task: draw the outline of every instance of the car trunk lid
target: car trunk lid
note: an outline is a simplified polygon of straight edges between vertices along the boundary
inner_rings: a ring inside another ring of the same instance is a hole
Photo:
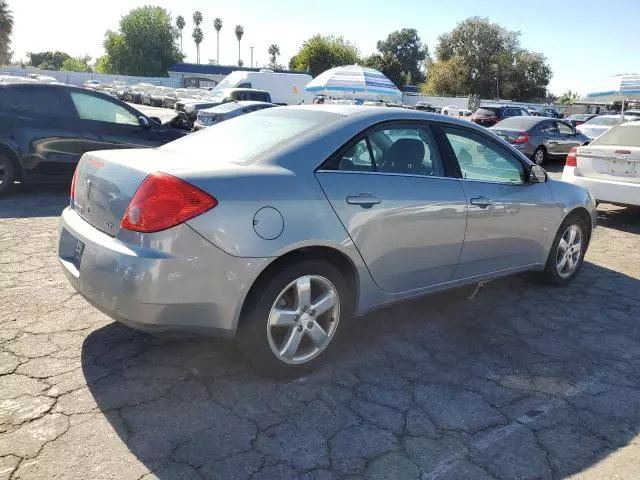
[[[640,183],[640,147],[615,146],[611,145],[588,145],[577,149],[577,172],[580,176],[636,183]]]
[[[501,129],[491,128],[491,131],[508,142],[513,144],[517,138],[526,132],[519,130],[513,130]]]

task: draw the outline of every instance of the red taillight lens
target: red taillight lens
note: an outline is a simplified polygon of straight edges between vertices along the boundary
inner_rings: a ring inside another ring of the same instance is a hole
[[[121,223],[121,228],[138,232],[155,232],[167,229],[193,218],[215,207],[219,203],[214,197],[194,186],[180,179],[164,173],[158,172],[147,176],[136,192],[128,206]]]
[[[76,179],[78,172],[78,166],[76,166],[72,179],[70,193],[70,202],[72,205],[75,199],[75,191]]]
[[[517,144],[521,144],[528,143],[530,139],[530,138],[528,134],[521,134],[515,139],[513,143]]]
[[[577,147],[573,147],[570,151],[566,158],[565,166],[573,167],[577,167]]]

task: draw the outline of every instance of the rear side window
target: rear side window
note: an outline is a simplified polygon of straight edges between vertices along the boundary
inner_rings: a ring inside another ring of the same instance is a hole
[[[0,111],[23,116],[36,117],[65,117],[65,111],[59,93],[56,89],[46,88],[13,87],[9,88],[0,89]]]

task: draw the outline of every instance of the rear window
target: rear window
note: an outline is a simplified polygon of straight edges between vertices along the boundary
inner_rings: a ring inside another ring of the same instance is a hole
[[[621,124],[623,121],[622,117],[618,116],[619,117],[612,117],[600,116],[587,121],[582,125],[589,126],[595,125],[606,126],[612,126]]]
[[[590,145],[616,145],[634,147],[640,147],[640,122],[635,122],[632,124],[620,125],[609,130],[590,143]]]
[[[499,110],[499,108],[492,108],[482,107],[477,109],[474,113],[476,116],[487,117],[496,116]]]
[[[27,116],[36,117],[46,116],[51,117],[62,117],[64,110],[57,92],[52,88],[43,88],[39,87],[35,88],[25,87],[9,87],[0,89],[0,110],[4,112]]]
[[[505,129],[525,131],[528,130],[536,124],[540,123],[540,119],[532,116],[515,116],[507,118],[496,124],[493,128],[498,129]]]
[[[567,116],[567,120],[583,121],[588,119],[590,115],[588,114],[575,114],[568,117]]]
[[[239,116],[212,126],[169,143],[159,148],[180,153],[190,152],[207,156],[212,164],[236,163],[245,164],[252,163],[265,154],[276,149],[286,143],[324,125],[340,119],[341,115],[326,112],[316,111],[269,108],[258,111],[250,115]]]

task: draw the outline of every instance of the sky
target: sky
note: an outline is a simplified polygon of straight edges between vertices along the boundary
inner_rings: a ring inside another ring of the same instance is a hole
[[[199,10],[203,15],[204,40],[200,47],[202,64],[216,57],[216,33],[212,25],[215,17],[222,18],[223,27],[220,33],[220,64],[237,64],[238,46],[234,33],[235,24],[243,25],[245,33],[241,43],[241,56],[246,66],[250,64],[250,47],[254,46],[254,66],[268,64],[268,45],[276,43],[280,48],[279,63],[286,65],[305,40],[317,33],[341,36],[355,44],[365,56],[374,52],[377,40],[383,39],[392,31],[403,28],[415,28],[433,53],[439,35],[453,29],[457,23],[471,16],[482,16],[520,33],[523,48],[545,54],[554,74],[549,87],[557,95],[569,89],[583,94],[591,87],[601,84],[604,77],[621,73],[640,73],[640,56],[636,53],[640,42],[640,0],[535,0],[457,0],[453,2],[437,0],[405,0],[401,2],[385,0],[326,0],[319,2],[306,2],[302,0],[244,0],[240,1],[184,0],[112,0],[106,1],[72,0],[7,0],[14,17],[14,29],[11,37],[15,60],[22,58],[27,61],[26,52],[61,50],[73,56],[90,55],[94,60],[104,53],[102,44],[106,30],[117,30],[120,18],[133,8],[147,4],[162,6],[170,12],[174,21],[177,15],[182,15],[188,21],[183,34],[183,49],[188,61],[195,62],[196,50],[191,35],[194,25],[191,18],[194,11]]]

